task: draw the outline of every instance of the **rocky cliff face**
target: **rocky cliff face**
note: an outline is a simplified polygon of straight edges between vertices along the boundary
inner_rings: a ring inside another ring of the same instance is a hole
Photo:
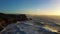
[[[26,15],[24,14],[8,14],[0,13],[0,22],[1,26],[0,24],[1,28],[3,27],[3,28],[12,23],[16,23],[18,21],[27,21],[28,19]],[[2,25],[3,22],[4,25]]]

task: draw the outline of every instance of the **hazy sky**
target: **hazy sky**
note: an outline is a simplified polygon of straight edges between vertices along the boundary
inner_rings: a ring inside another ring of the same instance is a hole
[[[7,13],[13,13],[22,14],[20,13],[27,14],[31,14],[44,15],[60,15],[60,0],[0,0],[0,12]]]

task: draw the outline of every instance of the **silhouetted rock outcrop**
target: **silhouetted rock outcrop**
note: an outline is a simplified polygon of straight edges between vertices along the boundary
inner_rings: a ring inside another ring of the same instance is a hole
[[[18,21],[27,21],[28,19],[26,15],[24,14],[16,14],[18,15],[14,14],[8,14],[0,13],[0,18],[2,18],[0,21],[2,20],[3,21],[4,19],[5,23],[2,24],[5,24],[4,27],[5,27],[10,24],[12,23],[16,23]],[[0,23],[2,23],[1,21]],[[0,25],[2,26],[4,25]]]

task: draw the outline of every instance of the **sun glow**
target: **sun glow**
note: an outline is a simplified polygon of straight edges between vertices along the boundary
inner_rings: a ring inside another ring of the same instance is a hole
[[[51,0],[49,4],[51,5],[49,6],[48,4],[48,7],[43,8],[45,7],[41,8],[40,7],[40,6],[34,9],[23,10],[22,13],[26,14],[37,15],[60,15],[60,0]],[[17,12],[20,13],[22,12]],[[23,12],[24,11],[26,12]]]

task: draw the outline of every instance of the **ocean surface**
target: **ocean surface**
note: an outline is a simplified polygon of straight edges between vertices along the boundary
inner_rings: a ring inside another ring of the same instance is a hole
[[[5,29],[0,32],[3,34],[56,34],[56,33],[44,28],[42,25],[38,25],[33,22],[35,21],[25,21],[27,22],[21,21],[23,22],[16,22],[18,23],[8,25]]]

